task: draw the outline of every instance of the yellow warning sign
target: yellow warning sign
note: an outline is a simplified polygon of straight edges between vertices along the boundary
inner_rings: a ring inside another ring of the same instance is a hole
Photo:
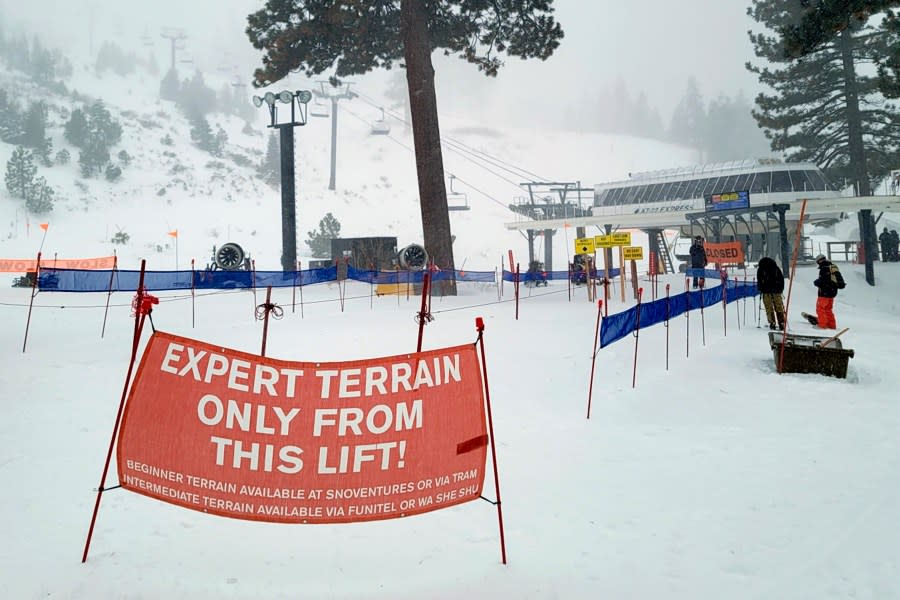
[[[623,248],[624,258],[626,260],[643,260],[643,248],[639,246],[637,247],[633,247],[629,246]]]
[[[595,247],[593,238],[576,238],[575,241],[575,254],[589,254],[594,252]]]
[[[596,248],[609,248],[613,246],[612,239],[612,235],[598,235],[594,237],[594,243]]]
[[[612,243],[613,246],[631,246],[631,233],[629,232],[611,233]]]

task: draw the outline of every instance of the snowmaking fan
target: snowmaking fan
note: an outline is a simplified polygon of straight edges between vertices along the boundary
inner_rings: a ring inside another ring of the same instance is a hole
[[[211,268],[228,271],[247,270],[249,261],[242,247],[236,243],[229,242],[224,244],[217,249],[213,246],[213,252],[211,264]]]
[[[422,246],[415,244],[410,244],[398,252],[398,261],[401,268],[409,270],[420,270],[424,269],[428,261],[428,256],[426,250]]]

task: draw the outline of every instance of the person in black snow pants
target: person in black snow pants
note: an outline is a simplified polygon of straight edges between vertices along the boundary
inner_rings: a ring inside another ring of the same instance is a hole
[[[703,238],[698,235],[694,239],[689,251],[692,269],[704,269],[708,263],[707,255],[703,243]],[[705,282],[705,278],[694,273],[692,287],[696,289]]]
[[[757,273],[757,286],[760,293],[770,329],[784,329],[786,320],[783,303],[784,277],[781,270],[773,259],[769,257],[764,257],[759,261]]]

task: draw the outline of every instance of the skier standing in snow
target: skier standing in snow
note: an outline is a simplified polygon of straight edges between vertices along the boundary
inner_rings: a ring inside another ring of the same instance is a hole
[[[708,263],[707,255],[703,243],[703,239],[701,236],[697,235],[694,239],[689,251],[692,269],[704,269]],[[705,278],[696,274],[696,271],[693,277],[693,288],[696,288],[705,282]]]
[[[769,257],[764,257],[759,261],[757,273],[757,285],[760,293],[770,329],[785,329],[785,313],[783,303],[784,277],[781,270],[773,259]]]
[[[892,241],[891,236],[886,226],[878,237],[881,249],[882,261],[885,262],[892,260],[892,254],[891,245]]]
[[[816,317],[808,320],[822,329],[837,329],[833,308],[834,299],[837,295],[839,289],[843,289],[846,285],[837,266],[830,262],[824,255],[820,254],[815,258],[819,268],[818,278],[813,283],[818,289],[818,296],[816,306]]]

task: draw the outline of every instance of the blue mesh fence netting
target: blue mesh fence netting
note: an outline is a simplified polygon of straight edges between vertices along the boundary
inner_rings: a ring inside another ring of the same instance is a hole
[[[144,271],[144,286],[146,291],[205,289],[225,289],[303,286],[337,280],[337,267],[332,266],[324,268],[295,271],[209,271],[203,270],[187,271]],[[40,291],[75,292],[137,291],[141,272],[129,270],[83,270],[46,268],[41,270],[38,280]],[[348,278],[367,283],[422,283],[424,271],[364,271],[348,266]],[[495,272],[461,271],[432,271],[432,281],[452,280],[455,276],[457,282],[482,282],[495,283]]]
[[[687,311],[722,303],[724,289],[726,304],[743,298],[756,296],[758,292],[755,282],[737,282],[727,279],[725,286],[720,285],[706,289],[681,293],[677,295],[642,304],[602,319],[600,335],[600,348],[603,348],[625,337],[637,328],[638,311],[640,311],[640,328],[643,329],[683,314]],[[716,278],[718,273],[714,271]]]
[[[286,272],[280,271],[209,271],[203,270],[187,271],[144,271],[144,286],[146,291],[155,291],[197,289],[221,289],[279,287],[289,287],[297,285],[307,285],[336,280],[336,266],[326,268]],[[140,280],[140,271],[126,270],[82,270],[42,268],[37,283],[41,291],[77,292],[136,291]]]
[[[520,282],[553,280],[565,280],[569,279],[570,275],[569,271],[539,271],[537,272],[527,271],[525,272],[520,272],[519,278]],[[503,281],[515,282],[515,273],[510,271],[504,270],[502,274]],[[592,269],[592,278],[606,278],[606,271],[602,269]],[[620,269],[616,268],[609,270],[611,279],[619,276]],[[583,271],[578,272],[583,274]]]

